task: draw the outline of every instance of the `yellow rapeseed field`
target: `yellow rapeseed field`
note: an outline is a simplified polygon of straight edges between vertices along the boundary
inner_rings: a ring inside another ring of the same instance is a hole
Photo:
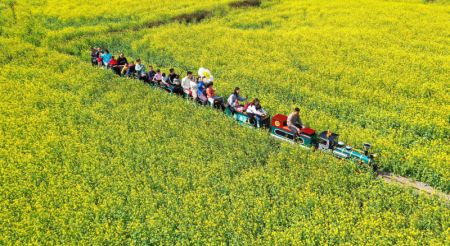
[[[274,140],[265,132],[239,126],[220,113],[143,85],[137,81],[115,77],[111,72],[92,67],[89,63],[89,46],[101,46],[117,53],[122,50],[131,59],[142,58],[146,64],[165,69],[172,67],[181,73],[203,66],[212,69],[219,94],[226,96],[238,85],[247,97],[258,97],[268,112],[288,114],[295,106],[301,107],[302,120],[317,130],[331,129],[341,134],[341,140],[354,146],[370,141],[379,155],[381,169],[420,180],[446,192],[450,190],[449,124],[450,102],[450,29],[448,24],[450,7],[448,1],[386,1],[378,0],[344,1],[305,1],[287,0],[239,1],[221,0],[67,1],[0,0],[0,139],[0,244],[267,244],[324,245],[335,244],[358,245],[446,245],[450,236],[450,209],[445,201],[386,183],[376,178],[374,174],[355,164]]]

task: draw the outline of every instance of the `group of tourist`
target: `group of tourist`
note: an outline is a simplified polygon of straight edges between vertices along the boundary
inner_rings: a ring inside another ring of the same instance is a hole
[[[129,62],[122,52],[117,58],[110,53],[108,49],[102,50],[100,47],[96,48],[91,47],[91,57],[92,65],[111,70],[118,76],[130,78],[136,78],[146,83],[158,86],[173,93],[187,97],[205,104],[209,103],[212,107],[222,105],[229,108],[232,113],[243,113],[247,115],[249,119],[253,119],[256,127],[261,127],[263,122],[268,120],[269,116],[262,107],[258,98],[244,104],[240,104],[248,99],[240,96],[240,88],[236,87],[225,103],[222,97],[216,95],[213,83],[211,79],[205,76],[194,76],[193,72],[188,71],[186,76],[182,79],[176,74],[175,69],[171,68],[167,74],[158,69],[154,70],[153,66],[149,66],[147,71],[140,58]],[[287,124],[291,131],[299,133],[304,126],[301,121],[299,115],[299,110],[297,107],[288,117]]]

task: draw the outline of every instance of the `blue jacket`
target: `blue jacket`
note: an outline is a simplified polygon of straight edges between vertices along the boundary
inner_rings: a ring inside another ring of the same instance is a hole
[[[110,53],[106,53],[101,56],[101,57],[103,60],[104,64],[105,64],[109,63],[112,57],[112,54]]]
[[[203,81],[199,81],[201,82],[199,83],[197,89],[198,87],[198,95],[200,95],[204,94],[205,89],[205,85]]]

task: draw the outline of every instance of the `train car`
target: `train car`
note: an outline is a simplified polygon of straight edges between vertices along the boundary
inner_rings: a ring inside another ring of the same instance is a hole
[[[239,124],[254,127],[258,127],[255,121],[245,113],[237,112],[232,112],[230,108],[228,107],[227,106],[224,110],[224,113],[228,116],[234,118]],[[270,116],[268,116],[260,122],[260,124],[259,128],[269,128]]]
[[[303,128],[300,134],[291,131],[287,125],[287,115],[278,114],[273,116],[271,121],[271,125],[270,132],[271,130],[271,135],[279,139],[290,142],[297,143],[304,147],[310,148],[315,146],[317,136],[315,130],[311,128]]]

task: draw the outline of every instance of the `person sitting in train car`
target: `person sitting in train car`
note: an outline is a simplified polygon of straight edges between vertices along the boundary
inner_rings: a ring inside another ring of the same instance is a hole
[[[215,94],[215,90],[213,86],[213,82],[210,82],[207,86],[206,92],[208,100],[211,105],[211,107],[214,107],[215,102],[218,101],[222,101],[223,99]]]
[[[156,73],[153,78],[152,81],[157,84],[161,85],[162,84],[163,76],[160,69],[158,69],[157,68]]]
[[[204,82],[203,79],[199,78],[201,79],[198,79],[198,83],[197,88],[198,96],[202,95],[206,95],[206,87]]]
[[[93,65],[95,66],[101,66],[102,62],[101,58],[99,62],[99,57],[101,56],[102,52],[102,51],[101,47],[97,47],[95,50],[94,56],[93,57],[91,53],[91,55],[93,60],[92,61]],[[100,65],[99,64],[100,62]]]
[[[106,50],[105,48],[105,51],[101,56],[103,62],[103,66],[104,64],[105,68],[108,68],[110,60],[111,60],[112,56],[112,55],[107,48]]]
[[[172,87],[173,88],[172,91],[173,93],[178,95],[182,96],[184,92],[183,93],[183,88],[181,86],[181,82],[178,76],[173,80]]]
[[[97,57],[100,56],[100,55],[103,51],[104,50],[100,47],[97,47]]]
[[[299,115],[300,111],[300,109],[299,108],[295,108],[293,112],[288,116],[287,121],[287,125],[291,130],[292,131],[298,134],[300,134],[302,128],[304,128],[304,125],[303,125]]]
[[[249,117],[254,119],[256,124],[255,124],[257,128],[261,127],[261,123],[265,120],[266,120],[268,116],[267,114],[260,104],[260,103],[259,99],[255,98],[252,102],[248,104],[248,106],[246,110],[247,114]]]
[[[126,65],[122,70],[122,75],[124,75],[128,77],[132,75],[133,74],[134,74],[135,65],[134,61],[132,61]]]
[[[153,81],[154,76],[156,75],[156,71],[154,70],[153,66],[149,66],[149,70],[147,76],[149,80]]]
[[[174,68],[170,68],[169,70],[169,74],[168,76],[170,85],[171,84],[173,84],[175,79],[180,76],[175,73],[175,69]]]
[[[204,79],[200,78],[197,87],[197,91],[198,99],[200,99],[200,101],[205,102],[207,101],[206,92],[206,87]]]
[[[197,81],[193,76],[192,78],[194,79],[190,81],[190,89],[193,100],[196,100],[198,96],[198,85]]]
[[[118,68],[121,72],[123,69],[128,63],[127,59],[122,52],[119,55],[118,59],[117,57],[117,62]]]
[[[98,53],[97,49],[96,49],[93,47],[91,47],[90,52],[90,54],[92,66],[96,66],[98,64],[97,61]]]
[[[97,63],[98,67],[103,67],[103,58],[102,60],[103,51],[100,51],[97,58]]]
[[[138,79],[142,80],[146,80],[146,76],[147,76],[145,68],[146,67],[142,64],[141,59],[137,59],[136,61],[135,68],[136,74]]]
[[[244,106],[239,103],[241,101],[246,101],[247,99],[239,95],[240,91],[240,87],[236,87],[233,92],[229,97],[227,101],[227,103],[232,112],[238,112],[242,113],[244,109]]]
[[[109,64],[110,69],[115,73],[115,74],[120,75],[120,70],[118,66],[117,59],[116,61],[115,56],[112,56],[112,57]]]
[[[133,64],[133,61],[129,62],[131,63],[125,65],[122,69],[121,72],[121,76],[125,76],[128,70],[129,66],[129,65]]]
[[[191,95],[191,81],[194,80],[193,72],[189,71],[187,72],[187,76],[182,79],[181,84],[182,89],[183,87],[183,92],[187,95]]]
[[[166,73],[162,73],[162,82],[161,82],[163,86],[169,87],[171,85],[169,81],[170,81],[169,76],[166,75]]]
[[[112,56],[109,63],[109,68],[113,68],[112,67],[117,65],[117,61],[115,57],[116,56]]]

